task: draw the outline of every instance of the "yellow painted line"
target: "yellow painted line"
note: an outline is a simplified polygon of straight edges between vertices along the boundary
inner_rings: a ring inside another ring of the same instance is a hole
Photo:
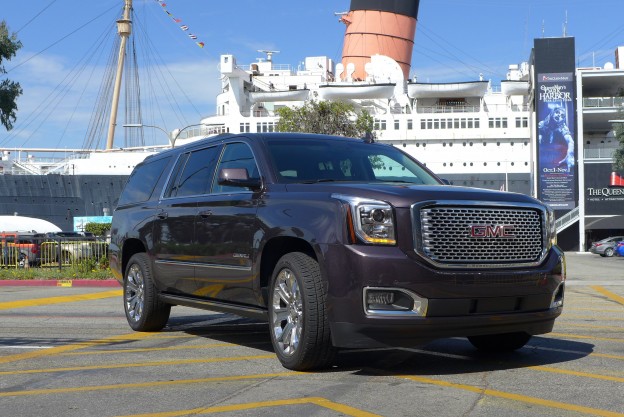
[[[620,309],[606,309],[586,308],[570,308],[566,303],[566,307],[564,307],[568,312],[571,311],[586,311],[604,313],[609,313],[613,312],[620,313],[623,311]],[[562,316],[564,317],[565,315],[565,311]]]
[[[549,336],[566,338],[579,339],[588,339],[600,341],[607,341],[624,342],[624,338],[610,338],[590,336],[586,335],[582,335],[563,333],[551,332],[553,333],[548,333]]]
[[[63,394],[92,391],[119,390],[149,388],[156,387],[219,382],[232,382],[256,379],[266,379],[297,375],[297,372],[283,372],[281,373],[255,374],[251,375],[218,377],[195,379],[189,379],[169,381],[157,381],[137,383],[117,384],[58,388],[0,392],[0,397],[30,396],[35,395],[40,395]]]
[[[82,301],[94,300],[122,296],[124,290],[110,290],[101,292],[84,294],[79,294],[68,296],[49,297],[45,298],[21,300],[20,301],[0,302],[0,310],[4,310],[29,307],[42,306],[56,304],[68,303]]]
[[[624,377],[619,377],[604,375],[582,372],[550,367],[542,366],[531,366],[527,368],[529,369],[552,373],[568,375],[581,377],[595,379],[610,381],[615,382],[620,382],[624,383]]]
[[[65,345],[46,349],[42,349],[13,355],[3,356],[0,357],[0,364],[32,359],[44,356],[50,356],[59,354],[74,350],[82,349],[100,345],[106,345],[114,343],[123,342],[130,340],[138,340],[147,338],[152,336],[154,333],[142,333],[136,332],[134,333],[126,334],[94,340],[90,340],[73,344]]]
[[[217,343],[213,344],[198,345],[182,346],[159,347],[153,348],[125,348],[106,350],[94,350],[79,352],[70,352],[62,354],[63,356],[88,355],[111,354],[137,353],[139,352],[164,351],[195,349],[205,349],[223,347],[240,346],[232,343]]]
[[[53,368],[35,369],[11,371],[0,371],[0,375],[7,375],[30,374],[43,373],[66,372],[77,371],[128,368],[181,365],[190,364],[227,362],[244,361],[248,361],[264,359],[272,359],[276,357],[275,354],[266,354],[264,355],[245,356],[235,357],[212,358],[200,359],[190,359],[167,361],[141,362],[137,363],[119,363],[103,365],[75,366],[76,367]]]
[[[604,321],[608,322],[609,321],[624,321],[624,317],[598,317],[594,316],[572,315],[565,315],[560,318],[558,322],[566,322],[566,319],[583,320]]]
[[[611,326],[593,325],[589,324],[573,323],[567,323],[563,322],[562,324],[560,321],[559,326],[570,327],[582,328],[595,329],[610,330],[615,331],[619,331],[624,332],[624,327],[620,326]]]
[[[341,403],[337,403],[324,398],[316,397],[310,397],[308,398],[300,398],[284,400],[267,401],[229,405],[209,407],[158,413],[139,414],[124,416],[122,417],[176,417],[190,415],[195,415],[210,414],[224,412],[234,412],[261,408],[285,406],[308,404],[312,404],[341,413],[341,415],[345,415],[355,417],[381,417],[381,416],[346,405]]]
[[[587,414],[594,416],[607,417],[624,417],[624,413],[616,412],[555,401],[501,391],[489,389],[485,389],[480,387],[455,383],[416,376],[401,376],[402,378],[426,384],[450,388],[458,389],[475,393],[503,399],[521,402],[527,404],[539,405],[544,407]]]
[[[623,306],[624,306],[624,297],[623,297],[611,292],[600,286],[591,286],[590,288],[612,300],[615,301]]]

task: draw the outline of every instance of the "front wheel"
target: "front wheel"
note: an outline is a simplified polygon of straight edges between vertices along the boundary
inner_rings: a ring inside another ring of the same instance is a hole
[[[497,353],[514,351],[521,348],[529,341],[532,336],[524,332],[518,332],[514,333],[473,336],[469,336],[468,339],[473,346],[482,351]]]
[[[278,261],[274,270],[271,282],[269,300],[269,322],[271,329],[271,341],[278,358],[285,368],[300,371],[328,367],[334,360],[336,349],[332,346],[327,313],[327,297],[326,288],[323,283],[318,262],[307,254],[294,252],[285,255]]]
[[[148,256],[144,253],[137,253],[131,257],[127,267],[123,283],[123,290],[125,314],[130,327],[136,331],[159,331],[165,326],[169,318],[171,306],[161,301],[158,296],[154,283]]]

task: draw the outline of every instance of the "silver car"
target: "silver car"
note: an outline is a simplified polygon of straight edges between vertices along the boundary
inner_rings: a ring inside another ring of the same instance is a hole
[[[589,250],[591,253],[598,254],[604,257],[610,257],[614,255],[615,249],[617,242],[624,240],[624,236],[615,236],[613,237],[609,237],[593,243]]]

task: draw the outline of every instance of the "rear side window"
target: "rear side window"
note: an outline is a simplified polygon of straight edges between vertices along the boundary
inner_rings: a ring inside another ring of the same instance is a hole
[[[153,193],[154,188],[168,163],[171,158],[162,158],[139,165],[131,175],[120,197],[118,204],[119,206],[147,201]]]

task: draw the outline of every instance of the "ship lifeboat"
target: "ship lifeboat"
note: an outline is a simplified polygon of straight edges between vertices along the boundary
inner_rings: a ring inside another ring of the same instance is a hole
[[[293,90],[280,90],[260,91],[250,92],[249,95],[250,101],[254,103],[259,102],[269,102],[292,101],[304,101],[308,99],[309,95],[309,89],[297,89]]]
[[[528,81],[512,80],[501,80],[501,92],[506,96],[527,96],[529,93],[529,85]]]
[[[474,81],[470,82],[450,83],[408,83],[408,96],[411,98],[445,98],[468,97],[483,97],[488,89],[488,81]]]
[[[321,84],[318,91],[320,99],[325,100],[356,99],[387,99],[392,97],[396,84],[394,83],[382,83],[376,84],[372,83],[344,82]]]

